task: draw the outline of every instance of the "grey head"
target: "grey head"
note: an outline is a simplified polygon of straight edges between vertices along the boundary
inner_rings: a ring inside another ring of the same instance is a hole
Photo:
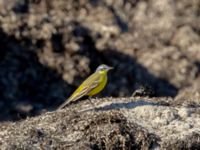
[[[103,64],[99,66],[98,67],[96,70],[96,72],[103,71],[108,71],[114,68],[109,66],[108,66],[104,64]]]

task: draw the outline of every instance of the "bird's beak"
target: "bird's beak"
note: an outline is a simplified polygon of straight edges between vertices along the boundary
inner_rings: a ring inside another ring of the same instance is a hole
[[[115,69],[114,68],[109,66],[108,69],[109,70]]]

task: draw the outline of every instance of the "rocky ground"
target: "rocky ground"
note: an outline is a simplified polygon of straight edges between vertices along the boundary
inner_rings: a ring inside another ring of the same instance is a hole
[[[115,98],[93,99],[96,107],[91,106],[90,102],[84,101],[70,106],[65,109],[46,113],[37,117],[29,118],[23,121],[15,123],[5,123],[0,126],[0,149],[25,149],[36,150],[42,149],[46,150],[53,149],[99,149],[146,149],[157,149],[198,149],[200,146],[200,110],[199,106],[193,107],[189,106],[177,105],[174,99],[165,98],[131,97],[129,98]]]
[[[200,0],[101,0],[50,0],[0,0],[0,113],[1,129],[6,128],[5,133],[0,132],[0,138],[12,139],[10,145],[23,148],[34,142],[42,146],[46,142],[64,145],[69,141],[67,135],[86,134],[78,139],[80,146],[84,146],[98,149],[111,148],[115,145],[122,148],[160,148],[171,147],[181,148],[180,143],[187,149],[196,148],[199,144],[199,126],[198,122],[200,98]],[[26,117],[36,116],[47,111],[54,111],[88,75],[92,73],[98,65],[103,63],[107,64],[115,68],[109,75],[109,83],[106,88],[98,97],[104,97],[111,96],[119,98],[107,99],[108,103],[113,102],[116,109],[104,111],[87,112],[74,116],[73,110],[77,111],[77,107],[84,107],[79,104],[68,110],[49,113],[33,118]],[[72,127],[73,117],[75,117],[75,126],[79,126],[86,116],[90,121],[87,129],[67,130],[68,126]],[[126,104],[136,98],[121,98],[130,96],[147,96],[132,104]],[[66,118],[63,124],[64,135],[59,135],[62,131],[62,117]],[[60,125],[57,130],[51,137],[55,125]],[[10,123],[7,121],[16,121],[22,120],[18,123]],[[101,127],[96,125],[97,121],[102,122]],[[90,138],[91,132],[99,131]],[[112,123],[108,122],[109,118],[114,118]],[[52,126],[45,126],[53,121]],[[120,103],[125,103],[122,109]],[[147,102],[150,97],[152,102]],[[114,128],[117,132],[110,130]],[[106,131],[100,132],[102,128]],[[22,132],[26,125],[26,130]],[[15,131],[16,127],[20,129]]]

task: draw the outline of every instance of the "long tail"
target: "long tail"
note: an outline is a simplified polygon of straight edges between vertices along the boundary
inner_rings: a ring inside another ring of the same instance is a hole
[[[70,103],[75,101],[82,97],[84,95],[81,95],[77,96],[68,98],[65,102],[58,107],[58,110],[61,109],[65,108],[66,106],[70,104]]]
[[[72,101],[67,99],[65,102],[58,107],[58,110],[65,108],[67,105],[71,103],[71,102]]]

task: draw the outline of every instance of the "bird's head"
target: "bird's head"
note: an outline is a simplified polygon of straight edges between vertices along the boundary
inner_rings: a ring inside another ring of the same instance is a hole
[[[109,66],[108,66],[104,64],[100,65],[96,70],[96,72],[105,73],[106,73],[110,70],[114,68]]]

